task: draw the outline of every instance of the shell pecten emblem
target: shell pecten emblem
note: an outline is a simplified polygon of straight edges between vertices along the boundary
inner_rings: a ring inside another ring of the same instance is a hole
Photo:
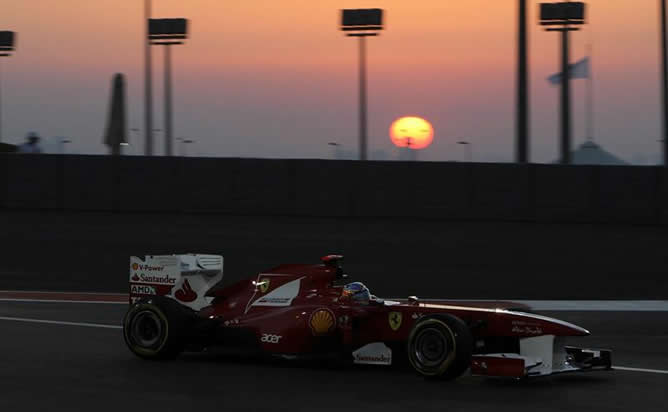
[[[323,308],[315,311],[311,314],[309,321],[309,325],[314,335],[319,336],[328,334],[332,332],[336,323],[335,315],[331,310]]]
[[[400,312],[391,312],[388,314],[388,318],[389,324],[390,326],[393,331],[397,331],[400,327],[402,323],[402,313]]]

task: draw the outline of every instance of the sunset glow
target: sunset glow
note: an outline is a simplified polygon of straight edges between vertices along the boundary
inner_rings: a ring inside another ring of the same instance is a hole
[[[390,156],[395,144],[387,138],[387,127],[401,113],[419,113],[436,127],[440,133],[422,160],[455,160],[453,146],[459,136],[469,136],[477,146],[476,157],[485,161],[511,161],[514,155],[517,1],[469,0],[465,2],[379,0],[369,3],[350,0],[221,2],[213,0],[153,0],[153,17],[185,17],[191,21],[191,33],[185,45],[173,49],[173,62],[175,134],[196,140],[192,154],[225,156],[326,157],[328,140],[352,148],[357,146],[358,45],[338,29],[340,8],[377,7],[385,10],[385,30],[368,42],[369,149]],[[71,149],[84,154],[104,152],[99,135],[104,127],[111,78],[116,72],[127,75],[129,127],[142,130],[144,117],[143,0],[34,0],[3,3],[3,29],[18,32],[18,47],[13,57],[1,61],[4,141],[20,144],[30,130],[47,137],[66,136],[73,141]],[[595,137],[610,151],[638,159],[639,164],[658,161],[660,121],[658,8],[656,1],[590,0],[588,24],[572,34],[571,58],[574,62],[585,57],[588,43],[593,49]],[[544,79],[559,71],[559,39],[537,24],[538,3],[529,3],[529,51],[532,161],[551,162],[558,156],[558,91]],[[163,48],[153,48],[155,127],[162,128]],[[575,144],[584,140],[584,81],[573,81],[573,131]],[[142,131],[131,136],[129,153],[138,154],[143,151]]]
[[[434,135],[434,130],[431,124],[427,121],[419,117],[410,116],[400,118],[393,122],[390,128],[390,137],[393,143],[398,147],[407,147],[413,149],[423,149],[427,147],[432,143]]]

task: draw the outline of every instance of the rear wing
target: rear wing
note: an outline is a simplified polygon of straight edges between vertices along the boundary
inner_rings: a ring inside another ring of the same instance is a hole
[[[217,255],[195,254],[182,254],[180,255],[170,255],[135,257],[130,257],[129,291],[129,299],[131,304],[143,297],[158,296],[167,296],[197,311],[205,306],[209,305],[212,298],[205,296],[206,292],[223,279],[223,257]]]

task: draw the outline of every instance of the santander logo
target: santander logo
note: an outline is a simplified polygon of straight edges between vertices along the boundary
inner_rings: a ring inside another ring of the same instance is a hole
[[[197,299],[197,294],[191,287],[187,279],[185,279],[181,288],[175,292],[175,297],[182,302],[191,302]]]

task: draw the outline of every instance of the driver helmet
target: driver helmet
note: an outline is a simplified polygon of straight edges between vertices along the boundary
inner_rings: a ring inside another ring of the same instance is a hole
[[[345,299],[350,299],[355,302],[366,304],[369,303],[371,296],[369,289],[361,282],[355,282],[344,285],[341,297]]]

